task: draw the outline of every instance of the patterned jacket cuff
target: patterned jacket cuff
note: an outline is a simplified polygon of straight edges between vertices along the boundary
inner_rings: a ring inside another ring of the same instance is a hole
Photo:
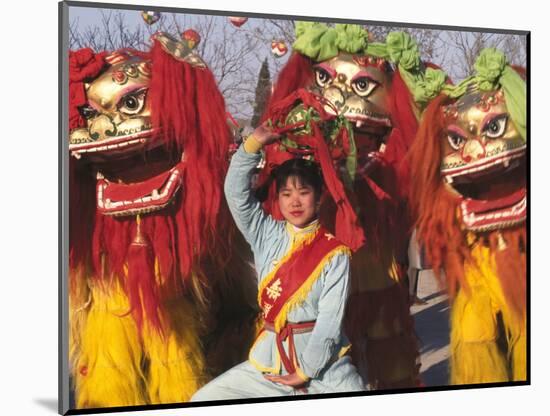
[[[250,135],[245,141],[243,146],[246,153],[257,153],[262,149],[263,145],[252,135]]]

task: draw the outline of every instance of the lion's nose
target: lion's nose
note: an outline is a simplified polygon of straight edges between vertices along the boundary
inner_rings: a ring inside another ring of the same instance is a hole
[[[117,131],[116,125],[111,118],[106,115],[100,115],[91,122],[89,129],[91,138],[96,141],[100,140],[104,140],[115,136]]]
[[[486,152],[485,148],[481,142],[477,139],[471,139],[466,142],[463,148],[462,155],[463,160],[469,163],[470,162],[478,160],[484,157]]]

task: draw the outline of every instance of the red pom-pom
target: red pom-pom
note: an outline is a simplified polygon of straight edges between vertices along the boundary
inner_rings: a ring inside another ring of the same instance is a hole
[[[184,31],[181,36],[183,40],[187,41],[190,47],[193,48],[200,43],[201,38],[199,34],[199,33],[192,29],[187,29],[189,30]]]

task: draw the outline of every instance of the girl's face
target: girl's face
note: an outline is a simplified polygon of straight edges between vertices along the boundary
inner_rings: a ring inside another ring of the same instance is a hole
[[[313,187],[303,184],[297,177],[289,177],[285,185],[280,188],[278,195],[279,206],[282,214],[287,221],[298,228],[303,228],[317,217],[317,211],[318,205],[316,196]]]

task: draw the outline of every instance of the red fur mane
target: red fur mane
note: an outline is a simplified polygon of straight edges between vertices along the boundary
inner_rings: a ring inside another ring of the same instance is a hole
[[[408,156],[411,172],[411,177],[414,178],[415,187],[410,193],[411,206],[416,220],[417,233],[419,240],[425,244],[426,251],[434,270],[438,273],[445,268],[447,284],[452,297],[456,292],[457,284],[464,285],[464,278],[462,270],[465,259],[469,257],[469,251],[466,246],[465,238],[460,230],[460,225],[457,215],[457,210],[460,200],[446,189],[439,172],[440,167],[441,139],[444,133],[444,123],[441,108],[449,99],[444,95],[439,95],[426,109],[415,140]]]
[[[91,252],[95,279],[106,281],[114,277],[120,280],[128,296],[132,313],[139,327],[145,319],[160,329],[162,319],[159,309],[162,300],[176,296],[186,289],[208,286],[204,269],[219,261],[219,270],[223,270],[222,262],[227,259],[228,245],[227,231],[231,234],[230,218],[223,202],[223,181],[227,167],[230,133],[225,120],[225,103],[210,69],[194,67],[187,63],[176,60],[165,52],[156,40],[149,55],[152,61],[152,76],[148,96],[151,101],[152,123],[164,144],[172,163],[179,163],[184,152],[185,166],[183,176],[183,184],[173,203],[160,211],[142,215],[140,229],[148,244],[147,248],[138,252],[133,251],[132,242],[136,235],[137,225],[135,215],[121,218],[105,216],[95,212],[95,179],[90,168],[71,160],[71,179],[70,224],[71,268],[76,267],[89,261]],[[156,271],[160,272],[163,281],[157,281]],[[224,230],[223,240],[220,230]]]

